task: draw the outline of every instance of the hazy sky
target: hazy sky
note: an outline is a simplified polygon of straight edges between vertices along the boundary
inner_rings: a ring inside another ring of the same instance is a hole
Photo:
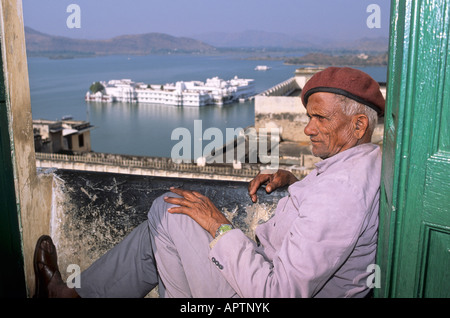
[[[23,0],[24,24],[37,30],[48,34],[89,39],[104,39],[119,35],[159,32],[177,36],[188,36],[212,32],[224,32],[231,33],[249,30],[257,30],[286,33],[291,35],[303,34],[315,37],[346,39],[383,36],[388,37],[389,27],[390,1],[386,0],[126,0]],[[377,4],[381,10],[380,28],[368,28],[366,21],[371,14],[366,11],[369,4]],[[70,14],[65,11],[70,4],[77,4],[80,8],[80,28],[68,28],[66,21]]]

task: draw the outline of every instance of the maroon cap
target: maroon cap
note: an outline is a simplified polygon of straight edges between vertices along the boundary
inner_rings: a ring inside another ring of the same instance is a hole
[[[364,72],[356,69],[345,67],[330,67],[317,73],[307,82],[302,90],[301,97],[303,103],[306,108],[309,96],[317,92],[327,92],[342,95],[352,99],[377,111],[379,117],[384,116],[385,100],[380,90],[379,84],[370,76]]]

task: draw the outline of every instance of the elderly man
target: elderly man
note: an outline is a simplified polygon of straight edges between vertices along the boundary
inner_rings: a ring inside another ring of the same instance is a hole
[[[172,189],[168,194],[155,200],[148,214],[148,222],[140,225],[120,243],[81,274],[81,288],[70,289],[63,283],[57,265],[56,250],[49,236],[43,236],[37,243],[35,255],[35,269],[37,277],[37,296],[126,297],[143,297],[158,283],[161,297],[365,297],[370,291],[367,282],[368,266],[375,262],[377,238],[381,158],[380,147],[369,143],[378,117],[383,115],[385,102],[378,85],[370,76],[356,69],[330,67],[316,74],[305,85],[301,97],[310,120],[304,131],[311,138],[313,154],[323,159],[307,177],[299,181],[289,172],[280,170],[273,174],[260,174],[248,185],[249,194],[253,202],[257,200],[256,191],[263,184],[267,184],[266,191],[289,185],[289,195],[280,200],[273,217],[256,229],[257,242],[250,240],[240,229],[235,229],[211,201],[200,193],[181,189]]]

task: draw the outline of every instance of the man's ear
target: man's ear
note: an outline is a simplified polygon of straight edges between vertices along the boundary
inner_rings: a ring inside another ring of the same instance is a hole
[[[363,138],[365,135],[368,129],[369,125],[369,120],[367,116],[363,114],[358,114],[353,116],[352,120],[354,131],[354,135],[358,140]]]

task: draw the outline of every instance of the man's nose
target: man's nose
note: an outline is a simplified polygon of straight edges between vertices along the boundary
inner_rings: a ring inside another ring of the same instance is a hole
[[[308,136],[315,135],[317,134],[317,130],[314,124],[313,123],[313,119],[310,119],[307,125],[306,125],[304,129],[304,133]]]

